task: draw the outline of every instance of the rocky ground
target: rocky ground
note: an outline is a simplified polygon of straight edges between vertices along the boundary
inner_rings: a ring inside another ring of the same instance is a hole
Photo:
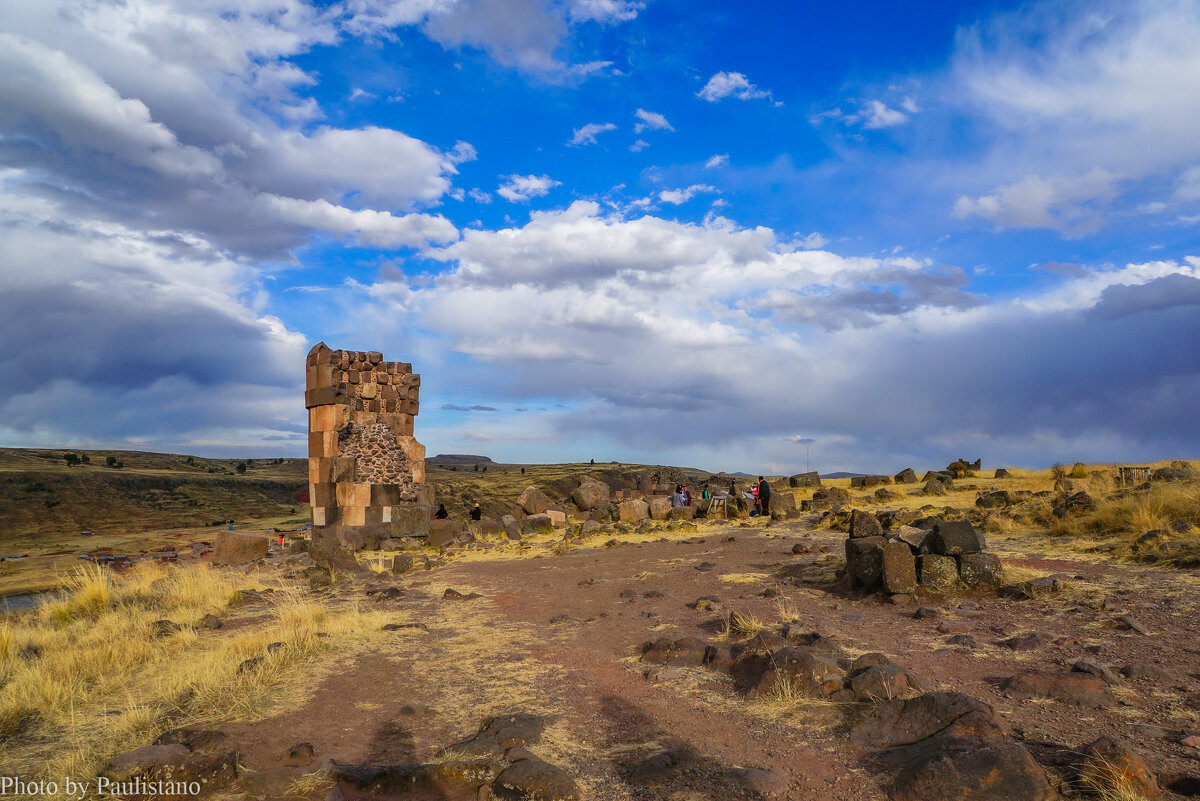
[[[1187,797],[1200,795],[1200,583],[1195,575],[1040,551],[1047,541],[1014,535],[989,540],[1013,577],[1054,576],[1037,597],[1020,599],[986,591],[890,603],[878,595],[854,596],[837,574],[843,563],[844,533],[811,528],[810,521],[754,521],[678,526],[658,540],[634,543],[591,537],[582,546],[466,553],[428,571],[338,581],[316,594],[387,611],[393,640],[315,675],[306,701],[273,718],[217,725],[243,767],[239,787],[251,798],[358,798],[825,799],[1038,799],[1059,797]]]

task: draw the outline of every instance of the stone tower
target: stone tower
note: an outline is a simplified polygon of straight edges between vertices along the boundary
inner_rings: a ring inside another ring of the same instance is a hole
[[[309,414],[309,478],[313,523],[313,556],[328,561],[347,562],[355,551],[377,547],[384,537],[428,536],[432,490],[425,485],[425,448],[413,437],[414,419],[417,414],[420,376],[412,373],[411,364],[384,361],[380,352],[334,351],[321,342],[307,356],[305,404]]]

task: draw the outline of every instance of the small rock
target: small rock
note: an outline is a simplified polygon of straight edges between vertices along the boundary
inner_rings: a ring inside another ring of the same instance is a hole
[[[478,593],[473,592],[465,594],[451,588],[447,588],[444,592],[442,598],[444,600],[462,601],[476,599],[483,596]]]
[[[581,796],[576,784],[564,770],[535,757],[531,757],[515,761],[497,776],[492,786],[492,792],[496,798],[514,801],[578,801]]]
[[[1115,619],[1127,628],[1136,632],[1142,635],[1150,635],[1149,630],[1135,618],[1130,615],[1120,615]]]
[[[1081,673],[1085,673],[1098,676],[1104,680],[1107,684],[1120,684],[1120,678],[1109,669],[1090,659],[1079,659],[1072,667],[1072,671]]]
[[[914,612],[913,617],[918,620],[925,619],[935,619],[941,617],[941,610],[933,607],[923,606],[920,607]]]
[[[1080,784],[1100,794],[1124,797],[1137,796],[1147,798],[1156,798],[1163,795],[1155,777],[1138,753],[1122,740],[1114,736],[1104,736],[1084,747],[1085,758],[1080,771]]]

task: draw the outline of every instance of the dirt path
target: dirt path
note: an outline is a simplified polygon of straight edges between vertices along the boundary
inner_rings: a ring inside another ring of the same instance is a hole
[[[940,619],[913,619],[914,606],[896,606],[875,597],[856,599],[831,591],[843,535],[795,524],[711,525],[669,541],[579,548],[566,555],[503,561],[466,561],[392,580],[406,595],[391,603],[397,622],[421,622],[429,629],[398,631],[394,647],[361,655],[328,674],[302,709],[266,721],[221,727],[244,744],[242,763],[257,771],[277,765],[291,744],[308,740],[322,759],[375,764],[430,760],[445,746],[469,736],[488,715],[509,712],[544,714],[553,720],[535,753],[572,771],[590,799],[656,799],[761,798],[762,794],[732,778],[741,767],[769,769],[790,788],[778,797],[823,800],[884,798],[889,776],[870,774],[846,735],[849,725],[866,711],[858,705],[749,701],[735,692],[727,676],[706,668],[663,668],[638,661],[642,643],[662,636],[714,638],[731,608],[775,625],[784,617],[838,641],[851,656],[880,650],[940,689],[960,690],[991,704],[1019,739],[1049,768],[1102,733],[1117,734],[1134,743],[1159,774],[1200,774],[1199,751],[1180,745],[1182,735],[1200,733],[1200,612],[1195,578],[1028,552],[1014,539],[999,544],[1008,565],[1078,576],[1059,593],[1032,601],[1006,600],[993,595],[919,601],[943,610]],[[997,687],[1003,678],[1028,670],[1065,670],[1084,657],[1116,670],[1134,664],[1133,675],[1114,688],[1116,703],[1099,710],[1007,697]],[[623,781],[632,763],[668,748],[690,748],[702,759],[668,783],[634,786]],[[1013,650],[999,642],[1028,631],[1044,634],[1031,650]],[[950,620],[954,633],[971,635],[975,644],[949,644],[951,635],[937,630]],[[440,599],[446,587],[483,596],[466,602]],[[832,548],[832,553],[792,554],[794,543]],[[689,606],[703,595],[721,599],[714,612]],[[1141,634],[1116,619],[1128,613],[1149,634]]]

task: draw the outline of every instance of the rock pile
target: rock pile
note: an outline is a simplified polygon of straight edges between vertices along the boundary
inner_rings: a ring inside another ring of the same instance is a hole
[[[846,541],[846,572],[852,589],[881,590],[889,594],[913,594],[919,589],[936,594],[950,593],[961,587],[974,588],[993,588],[1001,585],[1002,567],[998,557],[985,551],[985,538],[968,521],[946,521],[928,518],[885,530],[879,518],[869,512],[855,510],[851,513],[849,537]]]

